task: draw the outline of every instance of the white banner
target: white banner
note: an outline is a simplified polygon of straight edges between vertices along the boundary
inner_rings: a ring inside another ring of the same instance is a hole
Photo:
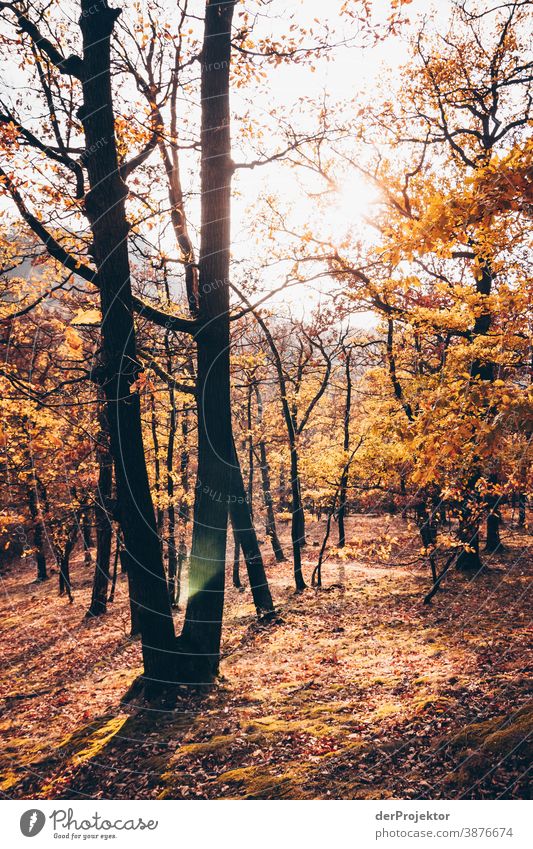
[[[227,849],[271,849],[279,846],[294,849],[356,849],[399,847],[428,849],[432,847],[520,849],[533,846],[532,814],[531,803],[519,801],[447,801],[429,802],[405,801],[193,801],[17,801],[2,802],[2,845],[8,849],[15,847],[40,848],[79,845],[130,847],[175,847]]]

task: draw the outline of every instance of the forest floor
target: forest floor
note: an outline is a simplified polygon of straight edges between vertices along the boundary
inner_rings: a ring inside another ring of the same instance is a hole
[[[388,528],[396,540],[387,563],[362,556],[355,560],[328,559],[324,567],[324,589],[293,594],[290,565],[268,561],[268,573],[280,615],[277,624],[257,625],[249,593],[228,589],[220,679],[209,693],[183,694],[173,709],[145,707],[121,701],[140,668],[140,645],[128,637],[129,623],[126,582],[120,577],[111,613],[97,620],[84,619],[90,596],[92,567],[84,566],[81,552],[73,561],[74,604],[57,596],[57,575],[43,585],[32,584],[33,575],[25,563],[13,564],[2,578],[1,637],[0,794],[6,798],[299,798],[445,798],[527,798],[527,766],[531,762],[533,717],[526,666],[531,635],[527,593],[533,559],[533,537],[506,524],[502,534],[507,550],[501,555],[484,556],[489,570],[472,580],[452,570],[430,606],[421,602],[430,585],[427,563],[420,559],[416,532],[399,518],[355,516],[348,524],[348,539],[373,542]],[[316,561],[323,525],[309,522],[305,566],[308,579]]]

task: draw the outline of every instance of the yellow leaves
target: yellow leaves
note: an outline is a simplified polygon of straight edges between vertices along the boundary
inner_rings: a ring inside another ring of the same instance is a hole
[[[155,388],[153,381],[149,377],[146,371],[141,371],[136,380],[131,384],[130,389],[130,393],[134,393],[137,392],[141,393],[144,391],[152,392]]]
[[[79,309],[75,315],[71,322],[71,326],[99,326],[102,320],[101,311],[97,309]]]
[[[65,329],[65,342],[67,350],[72,355],[81,356],[83,352],[83,341],[81,337],[73,327],[70,326]]]

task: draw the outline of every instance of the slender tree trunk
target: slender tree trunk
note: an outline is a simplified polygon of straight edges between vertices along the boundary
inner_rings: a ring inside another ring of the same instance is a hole
[[[233,586],[238,589],[243,589],[240,577],[240,572],[239,568],[240,562],[240,547],[239,538],[236,530],[233,528],[234,551],[233,558],[233,565],[232,572]]]
[[[84,162],[88,174],[90,189],[85,198],[85,210],[90,223],[93,237],[92,251],[97,270],[95,282],[100,292],[102,319],[102,365],[99,370],[107,404],[111,451],[115,466],[118,509],[128,564],[127,570],[138,610],[142,642],[145,681],[169,680],[173,663],[174,629],[143,447],[139,393],[130,391],[140,369],[137,357],[132,305],[128,242],[129,225],[126,217],[125,202],[128,192],[119,172],[114,126],[110,66],[110,40],[119,10],[109,8],[107,0],[81,0],[81,14],[79,22],[83,40],[83,61],[80,73],[83,91],[83,104],[78,113],[84,129],[86,146]]]
[[[48,579],[44,546],[44,537],[43,524],[39,507],[35,485],[31,484],[28,488],[27,493],[29,510],[33,526],[33,544],[35,551],[35,557],[37,568],[36,582],[42,582]]]
[[[468,482],[467,491],[470,495],[461,506],[461,512],[458,533],[459,539],[463,546],[456,561],[456,566],[460,571],[477,572],[483,568],[479,552],[479,510],[478,497],[475,488],[475,480],[473,479]]]
[[[95,507],[97,542],[97,552],[90,607],[87,612],[87,617],[94,617],[104,614],[107,609],[107,595],[108,591],[112,536],[111,506],[113,475],[113,463],[109,448],[109,435],[104,408],[100,415],[101,428],[98,449],[99,474]]]
[[[86,566],[89,566],[91,562],[91,549],[93,544],[92,535],[92,529],[89,509],[86,509],[82,516],[82,533],[84,552],[84,562]]]
[[[190,458],[188,445],[189,429],[189,408],[184,408],[181,419],[181,428],[182,440],[180,456],[180,477],[183,496],[180,501],[179,512],[180,521],[179,526],[178,558],[177,571],[177,580],[175,604],[178,608],[181,599],[182,579],[184,565],[186,564],[188,554],[187,547],[187,532],[190,516],[190,509],[188,500],[189,486],[189,462]]]
[[[266,534],[270,538],[273,551],[277,562],[281,562],[285,561],[285,556],[281,547],[277,531],[271,487],[270,470],[267,458],[266,446],[262,433],[258,441],[263,496],[266,512]],[[262,408],[262,401],[259,387],[255,383],[255,391],[257,404],[258,418],[259,425],[262,426],[263,421]]]
[[[489,479],[489,490],[486,496],[486,504],[488,509],[486,527],[486,541],[485,550],[490,553],[502,552],[504,548],[501,542],[500,534],[501,516],[500,505],[501,497],[497,489],[497,485],[498,479],[497,474],[492,474]]]
[[[302,571],[301,548],[305,541],[305,526],[299,475],[299,461],[297,443],[297,431],[295,419],[291,411],[287,397],[287,388],[281,358],[273,337],[267,325],[258,312],[254,311],[255,316],[265,335],[273,355],[280,391],[283,416],[286,425],[290,452],[291,476],[291,538],[292,542],[294,577],[296,589],[300,593],[306,586]]]
[[[161,466],[159,453],[160,449],[159,438],[157,430],[157,420],[155,402],[155,398],[152,393],[150,401],[151,423],[151,429],[154,452],[154,466],[155,488],[157,498],[156,519],[156,525],[158,534],[161,539],[164,516],[162,507],[160,506],[161,486]]]
[[[294,574],[295,584],[297,591],[302,591],[306,585],[303,577],[301,557],[301,547],[304,542],[304,515],[301,494],[299,472],[299,461],[298,450],[295,441],[291,446],[290,457],[291,455],[291,482],[292,504],[291,534],[294,563]]]
[[[70,602],[73,603],[73,597],[70,576],[70,557],[77,540],[79,531],[79,521],[77,517],[75,522],[69,531],[68,536],[63,549],[56,549],[56,558],[59,569],[59,594],[62,595],[66,592]]]
[[[169,597],[171,606],[175,606],[177,602],[176,582],[178,562],[176,540],[176,514],[174,500],[174,450],[177,427],[177,420],[174,388],[169,386],[169,406],[170,410],[169,431],[167,447],[166,466],[167,470],[168,524],[167,550],[168,554],[168,577]],[[172,367],[167,339],[167,367]]]
[[[108,600],[108,603],[112,603],[114,600],[116,588],[117,579],[118,575],[118,565],[120,553],[120,537],[118,531],[115,537],[115,549],[113,561],[113,569],[111,583],[111,587]]]
[[[199,316],[203,326],[197,337],[198,471],[195,497],[193,535],[189,572],[189,593],[184,627],[178,643],[182,653],[179,666],[181,680],[208,683],[218,671],[224,600],[228,505],[233,454],[230,390],[229,277],[230,247],[230,206],[232,166],[230,150],[229,70],[231,53],[231,28],[235,2],[206,1],[201,86],[202,109],[201,126],[202,161],[201,166],[201,243],[199,261]]]
[[[347,351],[345,362],[346,386],[346,392],[343,427],[343,449],[346,456],[348,452],[350,444],[350,425],[351,405],[352,391],[351,368],[351,351]],[[346,504],[348,480],[348,470],[343,471],[341,482],[339,498],[338,521],[339,548],[344,547],[346,543],[345,526]]]
[[[262,557],[255,529],[252,518],[248,496],[245,490],[241,469],[237,453],[233,444],[233,461],[231,478],[230,513],[232,524],[246,563],[248,576],[256,610],[260,617],[271,614],[274,608]]]

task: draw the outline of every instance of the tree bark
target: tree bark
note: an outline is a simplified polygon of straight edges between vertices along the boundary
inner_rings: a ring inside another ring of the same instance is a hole
[[[245,490],[241,468],[234,444],[233,445],[233,462],[231,476],[230,515],[236,538],[239,542],[247,568],[251,591],[258,616],[262,617],[273,612],[274,608],[262,557],[253,521],[247,492]]]
[[[34,484],[30,484],[27,491],[28,503],[33,526],[33,544],[35,551],[35,557],[37,568],[36,582],[42,582],[48,579],[44,546],[44,537],[43,524],[39,509],[37,496]]]
[[[273,551],[277,562],[282,562],[286,559],[280,543],[277,531],[271,487],[270,470],[267,458],[266,445],[262,433],[258,441],[263,496],[266,512],[266,534],[270,538]],[[262,426],[263,421],[262,402],[260,391],[257,383],[254,385],[257,405],[257,413],[259,425]]]
[[[93,544],[92,535],[92,529],[89,509],[86,509],[83,514],[82,519],[82,533],[84,552],[84,561],[86,566],[89,566],[91,562],[91,549]]]
[[[189,573],[189,593],[184,627],[178,642],[182,652],[177,673],[181,680],[207,684],[218,671],[224,601],[228,509],[233,451],[230,392],[229,275],[230,251],[230,210],[232,166],[230,151],[229,71],[231,52],[231,32],[234,2],[206,1],[201,80],[201,240],[199,260],[199,316],[203,326],[197,337],[198,470],[195,497],[193,534]]]
[[[174,629],[148,477],[142,435],[139,394],[130,390],[140,370],[137,358],[128,250],[128,224],[125,211],[125,202],[128,191],[119,173],[110,75],[110,40],[119,10],[109,8],[107,0],[81,0],[81,15],[79,21],[83,42],[83,60],[80,72],[83,92],[83,104],[78,113],[84,129],[86,145],[84,163],[87,169],[90,189],[85,198],[85,210],[90,223],[93,237],[92,251],[97,270],[95,282],[99,289],[101,302],[103,359],[100,371],[107,405],[111,451],[114,460],[119,517],[128,559],[128,572],[139,614],[145,679],[155,681],[168,680],[173,658]]]
[[[345,455],[348,453],[350,444],[350,423],[352,391],[351,368],[351,350],[346,353],[345,365],[346,383],[346,392],[343,427],[343,448]],[[346,505],[348,479],[348,470],[343,470],[340,487],[338,517],[338,532],[339,540],[338,545],[340,549],[346,545],[345,525]]]
[[[111,505],[113,476],[113,463],[109,448],[109,436],[105,411],[101,411],[100,418],[101,428],[98,449],[99,474],[95,508],[97,543],[97,552],[90,607],[87,612],[87,617],[94,617],[104,614],[107,609],[107,598],[110,575],[110,564],[112,537]]]

